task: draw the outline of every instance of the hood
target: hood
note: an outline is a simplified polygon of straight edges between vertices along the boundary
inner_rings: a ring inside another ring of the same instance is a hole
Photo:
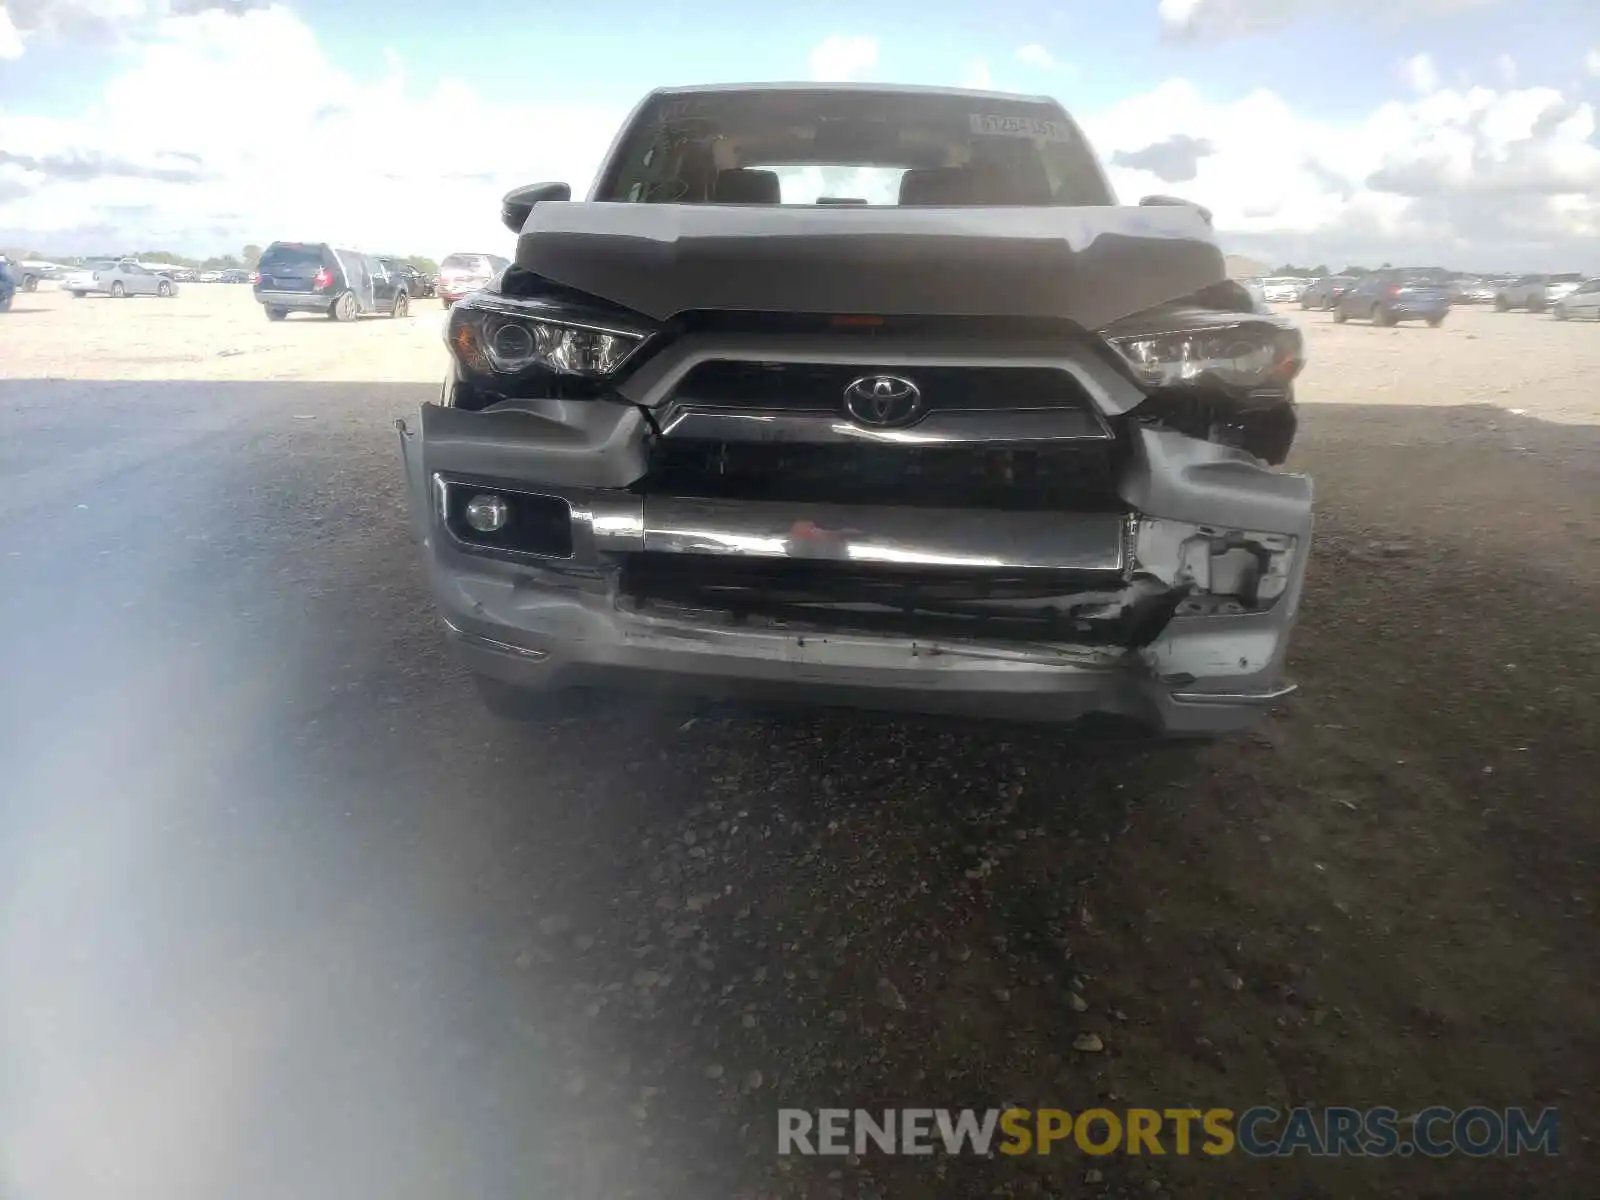
[[[535,205],[519,237],[516,265],[555,282],[661,320],[688,310],[1067,318],[1090,330],[1225,279],[1224,261],[1203,216],[1188,206],[1008,208],[835,208],[549,202]]]

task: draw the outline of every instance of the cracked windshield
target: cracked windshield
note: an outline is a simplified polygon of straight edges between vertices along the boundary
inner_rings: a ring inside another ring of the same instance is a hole
[[[1600,8],[1591,0],[1038,0],[777,6],[293,0],[0,0],[0,1196],[7,1200],[921,1200],[925,1198],[1593,1199],[1600,1160],[1600,806]]]

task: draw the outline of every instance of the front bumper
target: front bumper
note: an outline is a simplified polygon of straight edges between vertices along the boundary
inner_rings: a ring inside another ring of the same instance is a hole
[[[1172,433],[1138,430],[1137,464],[1126,483],[1128,542],[1106,542],[1103,516],[1054,515],[1059,535],[1045,538],[1014,514],[966,514],[992,523],[995,552],[1044,568],[1179,576],[1184,570],[1181,530],[1206,526],[1270,532],[1294,540],[1279,597],[1265,610],[1172,616],[1152,641],[1138,646],[1019,641],[973,635],[916,637],[748,618],[694,604],[636,605],[620,593],[618,563],[633,552],[804,557],[754,518],[709,508],[689,521],[680,502],[634,495],[627,486],[639,473],[646,426],[637,408],[551,401],[537,424],[527,414],[479,413],[427,406],[422,429],[399,424],[415,526],[445,629],[462,660],[475,672],[515,685],[539,689],[596,683],[706,695],[771,696],[828,704],[1059,722],[1099,712],[1132,718],[1168,735],[1219,734],[1246,727],[1291,690],[1283,670],[1311,539],[1310,479],[1265,469],[1248,456]],[[566,500],[574,532],[570,554],[559,560],[509,561],[465,545],[450,531],[439,504],[441,472]],[[841,550],[856,560],[908,554],[925,563],[973,554],[974,525],[959,521],[926,522],[914,542],[904,536],[912,509],[885,508],[837,521],[813,504],[786,513],[861,535]]]

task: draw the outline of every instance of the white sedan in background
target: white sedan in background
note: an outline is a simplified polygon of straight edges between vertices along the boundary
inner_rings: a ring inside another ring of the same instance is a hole
[[[1288,303],[1298,300],[1302,289],[1308,281],[1292,277],[1270,277],[1262,279],[1261,283],[1266,300],[1270,303]]]
[[[102,293],[118,298],[135,295],[152,295],[166,298],[176,294],[177,286],[167,275],[158,273],[130,259],[117,260],[104,260],[70,272],[62,281],[61,286],[79,299],[91,292]]]
[[[1591,319],[1600,319],[1600,278],[1594,278],[1577,285],[1574,289],[1553,302],[1552,311],[1556,319],[1563,320],[1581,317]]]

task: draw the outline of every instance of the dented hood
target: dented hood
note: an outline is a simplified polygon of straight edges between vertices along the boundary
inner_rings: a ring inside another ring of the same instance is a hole
[[[787,207],[547,202],[535,205],[519,239],[516,263],[525,270],[660,320],[691,310],[1067,318],[1090,330],[1225,279],[1224,260],[1202,215],[1188,206],[1003,208]]]

